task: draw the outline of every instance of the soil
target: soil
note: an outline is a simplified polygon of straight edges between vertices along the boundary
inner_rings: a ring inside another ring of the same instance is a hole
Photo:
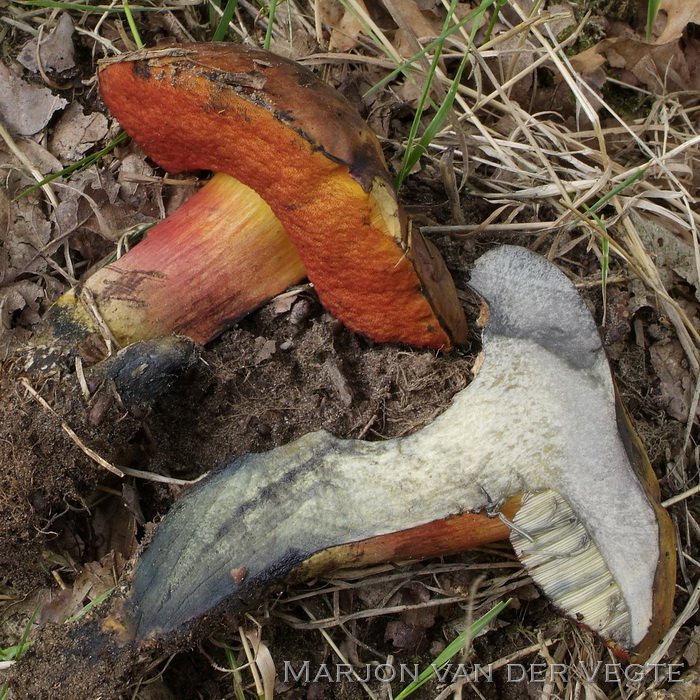
[[[172,480],[194,480],[231,456],[270,450],[320,428],[339,436],[379,441],[411,433],[431,422],[468,383],[480,343],[476,328],[477,300],[466,288],[471,263],[490,247],[504,242],[528,246],[555,260],[580,287],[596,319],[603,319],[599,260],[583,240],[569,248],[578,233],[537,231],[531,235],[482,234],[433,237],[460,289],[472,333],[468,347],[449,354],[373,342],[346,329],[323,309],[311,288],[300,286],[293,296],[267,304],[201,350],[198,361],[154,404],[130,412],[108,386],[86,398],[72,356],[63,357],[49,369],[28,366],[35,353],[30,336],[40,327],[36,319],[15,312],[4,338],[13,347],[0,367],[0,599],[3,603],[0,650],[17,643],[27,625],[41,642],[17,667],[25,685],[15,685],[16,697],[55,698],[56,659],[73,637],[90,649],[90,632],[105,606],[90,611],[85,627],[66,626],[63,621],[116,584],[157,523],[188,487]],[[242,646],[242,636],[258,634],[277,668],[276,696],[285,700],[368,697],[360,682],[342,677],[335,683],[317,672],[325,663],[334,675],[339,658],[331,643],[369,679],[367,685],[381,698],[387,689],[379,677],[382,664],[425,669],[470,620],[509,596],[513,600],[487,634],[476,639],[469,662],[485,664],[509,656],[514,663],[531,664],[546,658],[594,665],[608,654],[592,635],[560,617],[523,572],[508,545],[498,545],[435,561],[383,566],[285,587],[245,614],[210,622],[198,637],[142,655],[115,655],[107,648],[94,667],[73,675],[74,698],[87,698],[98,675],[104,692],[124,690],[124,698],[237,698],[236,682],[245,687],[246,698],[257,694]],[[671,405],[649,351],[652,344],[679,346],[670,326],[632,284],[625,269],[612,264],[605,325],[601,329],[615,379],[661,481],[662,498],[674,492],[683,481],[667,470],[683,450],[685,425]],[[429,163],[407,182],[402,196],[411,215],[424,224],[450,222],[450,210],[437,166]],[[157,201],[177,200],[182,187],[140,187],[119,213],[124,227],[158,211]],[[538,698],[544,687],[538,678],[512,683],[504,671],[495,671],[492,680],[474,684],[483,698]],[[71,239],[73,261],[88,268],[114,246],[85,227]],[[470,195],[461,201],[466,222],[481,223],[496,206]],[[112,475],[103,463],[164,475],[170,483]],[[135,156],[150,174],[160,174],[130,145],[116,151],[117,162]],[[89,46],[82,42],[76,74],[93,75]],[[73,95],[89,111],[105,111],[91,90]],[[416,699],[435,697],[446,684],[433,680],[413,695]],[[106,189],[116,182],[113,163],[97,167]],[[49,281],[41,313],[66,285]],[[692,635],[692,620],[671,652],[677,653]],[[408,122],[390,122],[395,135],[407,132]],[[679,384],[690,374],[679,359]],[[536,214],[544,221],[554,218],[541,206]],[[407,684],[396,677],[390,684],[394,692]],[[683,592],[675,603],[678,611],[687,601]],[[309,660],[310,676],[298,672]],[[152,28],[154,42],[164,30]]]

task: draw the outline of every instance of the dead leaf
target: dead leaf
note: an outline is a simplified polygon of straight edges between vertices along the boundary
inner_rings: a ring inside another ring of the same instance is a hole
[[[108,131],[108,120],[102,113],[96,112],[89,115],[85,114],[78,101],[72,103],[60,118],[54,129],[49,148],[52,153],[64,163],[68,163],[80,160],[87,151],[106,136]]]
[[[697,69],[700,64],[700,43],[691,35],[685,36],[688,23],[700,24],[700,3],[683,0],[663,0],[659,14],[660,22],[664,22],[663,28],[652,43],[647,42],[644,37],[635,35],[629,26],[621,23],[613,23],[606,39],[572,58],[572,66],[583,75],[591,75],[605,64],[618,72],[619,78],[631,85],[643,85],[653,92],[663,94],[675,91],[700,90],[700,76]]]
[[[674,282],[673,273],[677,274],[695,288],[696,297],[700,302],[700,283],[695,262],[695,252],[692,245],[675,234],[667,228],[659,221],[633,214],[632,216],[636,230],[645,247],[651,254],[659,271],[661,279],[668,290]]]
[[[252,654],[263,684],[263,697],[272,698],[274,693],[274,684],[276,673],[274,661],[268,647],[262,640],[260,631],[258,628],[244,631],[245,636],[252,647]]]
[[[12,203],[10,210],[11,224],[3,247],[6,258],[6,267],[3,280],[8,283],[20,275],[32,272],[39,273],[46,271],[47,264],[42,255],[46,246],[50,243],[52,230],[50,223],[39,206],[29,198],[24,198]]]
[[[54,112],[63,108],[68,104],[67,100],[52,94],[48,88],[31,85],[13,74],[4,64],[0,63],[0,118],[7,127],[15,133],[27,136],[37,133],[47,125]]]
[[[50,600],[43,604],[40,609],[36,620],[37,626],[42,627],[48,623],[62,623],[68,618],[75,607],[75,601],[74,588],[65,588],[53,594]]]
[[[95,537],[99,544],[97,551],[99,556],[106,556],[112,552],[118,553],[127,559],[134,555],[138,548],[138,543],[136,537],[137,527],[136,518],[120,498],[112,498],[100,504],[94,509],[93,524]]]
[[[407,624],[401,620],[395,620],[389,622],[386,627],[384,637],[384,641],[390,641],[395,648],[402,649],[415,649],[425,637],[425,630]]]
[[[261,363],[271,359],[276,351],[276,342],[273,340],[269,340],[263,337],[256,337],[254,343],[256,353],[253,361],[255,365],[261,364]]]
[[[662,31],[656,40],[657,45],[677,40],[683,35],[688,24],[700,24],[700,3],[686,0],[662,0],[660,4],[657,16],[659,21],[665,20],[665,24]]]
[[[343,7],[339,0],[322,0],[318,5],[324,22],[331,30],[329,45],[329,51],[346,52],[356,47],[360,36],[363,32],[363,28],[353,12]],[[358,5],[367,11],[363,0],[358,0]]]
[[[309,31],[309,25],[299,12],[291,7],[289,3],[279,3],[275,15],[275,25],[285,27],[288,31],[278,33],[274,31],[269,49],[274,53],[295,60],[308,56],[316,51],[318,46],[314,32]]]
[[[122,157],[117,181],[120,185],[119,194],[133,206],[136,207],[142,205],[146,197],[146,189],[139,180],[139,176],[144,177],[152,176],[154,171],[152,167],[147,163],[143,153],[130,153]]]
[[[683,656],[689,666],[695,666],[700,660],[700,627],[696,626],[692,628],[692,630],[689,641],[686,647],[683,651]]]
[[[126,229],[161,218],[159,210],[150,200],[151,192],[150,188],[141,186],[132,198],[122,191],[122,187],[109,169],[92,169],[71,177],[70,182],[57,188],[60,198],[60,231],[63,236],[78,227],[81,235],[89,232],[96,233],[107,241],[117,241]],[[71,238],[71,246],[84,246],[86,241],[79,243],[76,238]],[[92,255],[87,255],[88,259],[92,259]]]
[[[651,361],[655,371],[660,381],[661,400],[670,416],[682,422],[687,421],[689,414],[689,408],[692,395],[693,382],[690,372],[687,367],[684,350],[677,340],[666,339],[657,342],[649,348]]]
[[[605,50],[605,54],[611,66],[622,68],[629,72],[643,85],[655,92],[662,94],[674,91],[696,89],[700,86],[699,77],[691,75],[685,55],[678,43],[674,42],[657,45],[651,45],[637,39],[626,39],[612,40]]]
[[[21,280],[7,286],[0,287],[0,328],[7,330],[15,324],[11,322],[14,315],[18,312],[22,312],[20,321],[25,327],[40,322],[39,305],[44,295],[42,288],[31,280]]]
[[[276,315],[277,315],[289,312],[301,293],[301,289],[292,294],[284,293],[274,298],[271,303],[271,307]]]
[[[403,611],[399,620],[388,622],[385,633],[385,640],[390,641],[398,648],[416,648],[420,642],[426,638],[426,631],[435,624],[438,609],[434,607],[414,607],[427,602],[431,596],[425,587],[415,582],[409,582],[400,588],[392,598],[388,601],[387,606],[412,606],[407,610]]]
[[[59,73],[69,70],[75,66],[75,54],[73,42],[74,27],[71,18],[67,13],[63,13],[58,23],[48,36],[44,37],[39,48],[39,54],[41,65],[44,71]],[[35,73],[40,72],[37,63],[37,39],[32,39],[24,47],[16,59],[27,69]]]
[[[21,139],[17,143],[18,148],[26,157],[29,162],[44,176],[61,171],[64,167],[62,163],[40,144],[32,139]],[[27,185],[32,184],[36,184],[36,182],[27,178]]]
[[[418,49],[415,40],[430,38],[440,35],[443,22],[433,11],[422,9],[417,0],[401,0],[401,3],[393,2],[387,4],[387,8],[399,27],[395,34],[393,44],[399,54],[405,58],[413,57]]]
[[[597,44],[570,58],[570,62],[575,71],[583,76],[588,76],[599,72],[606,63],[606,59],[599,49],[601,44]]]
[[[42,627],[47,623],[63,623],[69,618],[81,612],[89,602],[93,601],[113,588],[116,584],[115,577],[123,568],[123,560],[117,555],[110,553],[99,561],[87,562],[84,566],[83,571],[76,578],[72,586],[63,589],[57,592],[50,592],[51,596],[40,608],[37,620],[38,627]]]

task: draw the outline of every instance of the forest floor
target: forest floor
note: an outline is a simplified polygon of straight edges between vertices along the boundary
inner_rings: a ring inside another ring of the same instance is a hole
[[[267,451],[318,429],[343,437],[383,440],[412,433],[431,422],[469,382],[479,346],[477,298],[466,289],[470,267],[482,253],[501,242],[526,246],[552,260],[576,283],[598,321],[615,380],[649,455],[677,530],[679,563],[673,632],[653,657],[661,670],[638,677],[608,672],[617,661],[596,637],[560,616],[539,592],[506,543],[410,565],[380,565],[288,587],[194,646],[155,662],[124,698],[258,698],[266,681],[280,698],[394,698],[410,679],[381,680],[381,670],[427,667],[467,624],[505,598],[512,602],[464,654],[465,664],[496,667],[491,679],[444,675],[415,692],[414,698],[574,698],[700,697],[700,686],[692,683],[700,663],[700,528],[695,493],[699,485],[697,412],[700,383],[700,245],[695,171],[700,172],[700,4],[666,0],[648,28],[644,3],[501,2],[446,35],[431,85],[425,77],[451,4],[422,0],[290,0],[265,6],[240,0],[222,39],[261,46],[304,63],[351,100],[379,137],[392,172],[402,169],[412,122],[423,93],[441,103],[463,57],[469,57],[451,109],[399,191],[410,216],[442,253],[455,280],[471,326],[469,347],[443,353],[373,342],[348,330],[323,309],[312,287],[303,284],[262,307],[203,348],[201,360],[143,415],[128,413],[116,401],[97,410],[70,371],[44,376],[25,372],[26,353],[49,305],[109,255],[126,246],[138,229],[170,213],[202,184],[206,173],[169,176],[126,139],[85,167],[19,197],[28,187],[109,146],[121,129],[100,100],[95,77],[96,61],[137,48],[121,4],[101,9],[76,4],[0,1],[0,169],[0,562],[0,699],[4,672],[43,625],[63,623],[114,587],[145,536],[192,481],[233,455]],[[237,3],[153,0],[132,7],[137,34],[146,46],[212,40],[226,8]],[[377,90],[370,89],[427,45],[428,52]],[[140,470],[163,479],[114,476],[109,465]],[[352,664],[360,678],[331,680],[336,664]],[[457,2],[450,29],[477,6]],[[669,667],[686,674],[683,693],[667,678]],[[426,130],[436,111],[427,105],[418,132]],[[566,677],[546,673],[558,663],[567,667]]]

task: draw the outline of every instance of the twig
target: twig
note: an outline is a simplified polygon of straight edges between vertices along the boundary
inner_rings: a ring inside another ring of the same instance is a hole
[[[376,696],[362,679],[355,671],[349,663],[346,657],[342,653],[338,647],[333,641],[329,634],[322,628],[318,628],[321,634],[330,647],[331,647],[343,664],[350,668],[352,674],[361,685],[369,697],[373,700],[377,700]],[[312,613],[306,606],[302,605],[302,608],[306,613],[313,623],[317,622],[317,618]]]
[[[84,453],[99,465],[121,478],[125,476],[124,472],[120,469],[114,466],[85,444],[77,435],[73,430],[39,394],[31,385],[26,378],[21,378],[20,381],[34,399],[59,420],[61,427],[66,433]]]
[[[3,139],[10,150],[27,169],[38,182],[44,181],[44,177],[19,148],[8,130],[0,123],[0,137]],[[42,188],[53,207],[57,208],[59,204],[56,195],[48,184],[44,184]]]

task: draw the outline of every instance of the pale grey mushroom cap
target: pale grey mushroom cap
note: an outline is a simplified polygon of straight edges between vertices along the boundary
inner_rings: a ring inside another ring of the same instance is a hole
[[[496,335],[531,340],[578,368],[590,367],[598,358],[602,346],[596,325],[582,298],[562,272],[539,255],[527,249],[514,246],[501,246],[486,253],[476,261],[469,284],[489,304],[489,319],[484,336]]]

